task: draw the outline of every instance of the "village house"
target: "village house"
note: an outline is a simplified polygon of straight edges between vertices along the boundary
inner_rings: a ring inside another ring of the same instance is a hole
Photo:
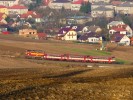
[[[19,30],[19,36],[28,37],[33,38],[37,38],[37,30],[33,29],[23,29]]]
[[[0,0],[0,5],[2,5],[7,7],[14,6],[12,5],[18,4],[18,0]]]
[[[20,5],[14,5],[8,8],[9,10],[9,14],[22,14],[27,13],[28,9],[27,7]]]
[[[113,5],[109,3],[103,1],[99,1],[99,2],[92,3],[91,8],[92,12],[94,8],[95,9],[101,6],[107,8],[113,9]]]
[[[82,35],[78,38],[78,41],[82,42],[95,43],[100,43],[98,42],[102,41],[102,36],[101,35],[94,32],[89,31],[89,32],[86,33]]]
[[[126,35],[127,33],[126,29],[119,27],[114,27],[110,29],[109,32],[110,35],[117,33],[124,34]]]
[[[113,5],[113,9],[116,11],[117,6],[118,6],[124,2],[121,1],[112,1],[111,4]]]
[[[118,43],[120,45],[124,45],[129,46],[130,44],[130,38],[125,35],[126,34],[122,34],[116,33],[118,34],[114,34],[111,38],[111,42],[114,43]]]
[[[60,40],[70,40],[74,41],[77,40],[77,32],[73,29],[70,27],[68,28],[64,27],[66,28],[61,28],[56,38]]]
[[[116,13],[118,13],[128,15],[132,15],[133,13],[133,2],[123,2],[123,3],[116,7]]]
[[[109,3],[111,0],[87,0],[91,3],[101,2],[101,1]]]
[[[28,11],[28,12],[21,15],[20,14],[20,19],[24,20],[30,18],[34,19],[36,23],[39,23],[43,21],[43,19],[40,14],[37,13],[33,11]]]
[[[113,18],[114,16],[114,10],[112,8],[108,8],[103,6],[99,6],[101,7],[98,7],[94,9],[92,9],[91,14],[91,16],[95,18],[98,17],[102,17]]]
[[[63,6],[65,9],[71,9],[71,1],[69,0],[53,0],[53,1],[49,3],[49,7],[52,9],[62,9]]]
[[[7,32],[7,30],[8,26],[6,25],[0,25],[0,34],[4,33],[2,32]]]
[[[66,20],[66,24],[72,25],[73,24],[84,24],[88,22],[90,22],[94,19],[90,16],[73,16],[71,17],[67,17]]]
[[[8,15],[8,8],[6,6],[0,5],[0,13],[3,13]]]
[[[122,21],[113,21],[107,24],[107,29],[109,29],[116,26],[120,25],[124,25],[126,24]]]
[[[71,4],[71,10],[74,11],[79,11],[81,6],[83,2],[83,0],[79,0],[77,1],[73,1]]]
[[[99,33],[103,32],[102,31],[102,29],[98,26],[94,26],[96,25],[92,26],[85,26],[82,30],[83,33],[90,32],[88,31]]]
[[[126,34],[128,37],[132,37],[133,35],[133,31],[130,27],[129,25],[117,25],[119,26],[115,26],[111,28],[119,29],[126,30]],[[122,32],[121,31],[121,33],[122,33]]]

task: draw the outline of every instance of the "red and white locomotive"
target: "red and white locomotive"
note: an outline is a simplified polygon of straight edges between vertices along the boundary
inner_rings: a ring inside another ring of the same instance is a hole
[[[25,56],[27,57],[25,58],[39,58],[47,60],[53,60],[68,61],[83,62],[98,63],[112,63],[116,62],[115,57],[111,56],[91,56],[81,55],[67,54],[49,54],[39,50],[26,50]]]

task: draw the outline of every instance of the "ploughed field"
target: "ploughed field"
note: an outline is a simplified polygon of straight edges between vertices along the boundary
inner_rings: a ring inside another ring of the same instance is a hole
[[[55,65],[37,64],[33,64],[33,68],[29,65],[25,64],[24,67],[29,66],[32,68],[6,68],[0,69],[0,96],[1,100],[132,100],[133,98],[133,67],[131,66],[116,67],[106,68],[88,68],[84,66],[77,66],[71,65],[67,66],[63,65],[64,66]]]
[[[50,41],[23,39],[24,38],[18,39],[18,37],[6,36],[0,36],[0,94],[0,100],[133,100],[133,67],[132,62],[133,58],[132,54],[133,52],[132,47],[125,47],[117,46],[113,44],[108,45],[108,52],[96,51],[99,46],[100,45],[82,44],[72,42]],[[86,64],[76,63],[70,62],[64,62],[48,61],[25,59],[24,56],[24,51],[27,49],[39,49],[49,53],[63,54],[64,53],[76,54],[89,55],[111,55],[115,56],[119,59],[126,62],[128,64],[118,65],[101,65],[106,67],[104,68],[98,68],[99,64],[90,64],[95,67],[91,68],[87,67]]]

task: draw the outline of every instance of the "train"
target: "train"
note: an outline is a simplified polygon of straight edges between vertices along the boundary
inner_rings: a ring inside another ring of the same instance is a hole
[[[55,54],[45,53],[44,51],[40,50],[26,50],[25,55],[26,58],[38,59],[51,60],[66,61],[81,62],[96,63],[109,63],[107,64],[115,63],[116,61],[114,56],[97,56],[85,55],[81,55],[67,54]]]

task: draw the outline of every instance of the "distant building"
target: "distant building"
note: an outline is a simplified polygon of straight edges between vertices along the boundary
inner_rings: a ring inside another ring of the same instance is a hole
[[[111,3],[103,2],[105,1],[101,1],[93,3],[92,2],[91,8],[92,10],[101,6],[106,8],[110,8],[113,9],[113,5]]]
[[[111,8],[109,8],[101,6],[99,7],[98,7],[94,9],[92,9],[91,14],[91,16],[95,18],[98,17],[102,17],[113,18],[114,16],[114,10]]]
[[[121,25],[125,25],[126,24],[122,21],[113,21],[107,24],[107,29],[109,29],[115,26]]]
[[[77,40],[77,31],[76,33],[75,29],[73,29],[70,27],[67,28],[66,26],[65,28],[61,28],[56,38],[59,40],[70,40],[74,41]]]
[[[118,34],[114,34],[111,38],[111,42],[114,42],[119,44],[120,45],[125,45],[129,46],[130,44],[130,40],[126,35],[117,33]]]
[[[84,24],[88,22],[90,22],[94,19],[92,17],[88,16],[75,16],[71,17],[67,17],[66,19],[66,23],[70,25],[73,24]]]
[[[9,9],[9,13],[12,14],[22,14],[27,13],[28,9],[28,8],[22,5],[14,5],[8,8]]]
[[[12,6],[17,3],[15,2],[18,0],[0,0],[0,5],[2,5],[8,7]]]
[[[85,26],[82,30],[83,33],[91,31],[92,32],[101,33],[102,31],[102,29],[98,26],[94,26],[96,25],[92,26]]]
[[[117,6],[116,9],[116,13],[118,13],[128,15],[132,15],[133,13],[133,2],[123,2],[123,3]]]
[[[99,43],[100,40],[102,40],[102,36],[94,32],[90,32],[92,31],[88,32],[82,35],[78,38],[78,41],[83,42],[95,43]]]
[[[7,30],[8,26],[6,25],[0,25],[0,33],[7,32]]]
[[[113,28],[109,30],[109,34],[116,34],[114,33],[125,34],[126,36],[127,32],[126,29],[119,27],[120,28],[114,27]]]
[[[19,35],[24,37],[37,38],[37,30],[33,29],[22,29],[20,30],[19,31]]]
[[[25,13],[20,15],[20,19],[24,19],[23,20],[30,18],[34,19],[36,23],[39,23],[43,21],[43,19],[41,15],[33,11],[29,11]]]
[[[83,2],[83,0],[76,0],[78,1],[73,1],[71,4],[71,10],[74,11],[79,11],[81,6]]]
[[[52,9],[62,9],[64,7],[66,9],[71,9],[71,1],[69,0],[53,0],[53,1],[49,3],[49,7]]]
[[[101,1],[109,3],[111,1],[109,0],[89,0],[90,3],[100,2]]]

